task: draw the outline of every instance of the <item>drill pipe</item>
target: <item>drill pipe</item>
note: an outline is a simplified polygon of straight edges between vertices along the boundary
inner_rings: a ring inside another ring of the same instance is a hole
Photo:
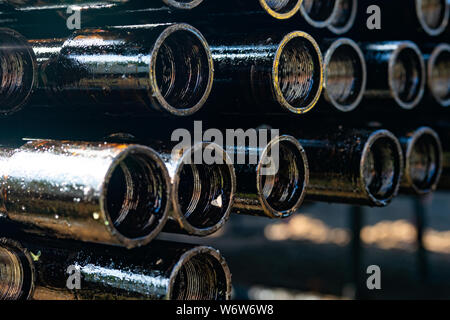
[[[272,139],[265,148],[241,147],[227,148],[228,152],[233,155],[237,184],[237,188],[233,210],[237,213],[274,218],[286,218],[293,214],[302,204],[309,178],[309,171],[308,160],[302,146],[291,136],[284,135]],[[248,161],[240,161],[239,158],[244,158]]]
[[[151,247],[130,251],[99,247],[82,247],[75,244],[69,246],[59,243],[27,240],[19,242],[5,238],[0,238],[0,261],[2,268],[0,275],[0,299],[15,300],[31,299],[36,300],[99,300],[132,299],[157,300],[165,299],[182,300],[228,300],[231,292],[231,274],[225,261],[218,251],[210,247],[155,241]],[[70,278],[79,273],[80,281]]]
[[[366,100],[375,100],[374,104],[378,107],[384,102],[394,100],[402,109],[413,109],[419,104],[423,97],[424,93],[426,77],[424,60],[421,51],[413,42],[407,41],[399,42],[385,42],[365,43],[359,44],[364,53],[366,60],[368,74],[370,75],[367,80],[367,89],[365,95]]]
[[[338,6],[337,11],[334,17],[328,26],[327,29],[333,33],[339,35],[349,32],[352,28],[355,22],[358,10],[358,0],[339,0],[337,6]]]
[[[236,177],[232,161],[226,152],[218,145],[214,143],[198,143],[192,146],[181,146],[172,150],[162,145],[157,146],[153,142],[151,146],[157,150],[167,167],[172,184],[172,210],[168,221],[163,230],[165,232],[186,233],[198,236],[207,236],[222,228],[228,219],[233,206],[236,189]],[[207,161],[203,158],[208,154],[212,156],[214,161]]]
[[[442,43],[434,47],[434,49],[429,55],[425,55],[427,63],[427,81],[429,92],[435,101],[442,107],[450,107],[450,45],[446,43]]]
[[[302,6],[300,8],[300,12],[303,18],[312,26],[316,28],[324,28],[329,26],[334,23],[340,13],[341,7],[341,0],[303,0]]]
[[[386,40],[407,39],[414,35],[414,39],[444,36],[447,27],[449,23],[450,9],[450,2],[445,0],[359,0],[359,9],[356,16],[355,27],[351,33],[350,37],[361,37],[361,30],[365,30],[363,38],[367,40]],[[373,19],[367,20],[371,17],[374,17],[374,10],[367,11],[368,8],[372,9],[374,5],[380,8],[381,22],[380,29],[368,29],[368,22],[373,22]]]
[[[401,147],[396,137],[390,132],[385,130],[370,131],[369,130],[342,130],[327,134],[311,135],[311,140],[300,134],[300,142],[304,147],[309,160],[310,177],[306,196],[306,200],[375,206],[386,206],[398,194],[403,168],[403,160]]]
[[[338,39],[327,41],[323,41],[321,45],[322,52],[324,52],[324,81],[323,98],[319,105],[327,104],[340,111],[347,112],[354,110],[359,106],[365,92],[367,80],[367,72],[365,59],[363,54],[359,47],[353,40],[346,38],[338,38]]]
[[[400,189],[401,193],[421,195],[428,194],[436,190],[442,172],[443,152],[439,136],[434,130],[428,127],[421,127],[415,130],[405,131],[401,133],[397,134],[403,150],[404,166],[404,171]]]
[[[446,123],[434,126],[433,127],[438,133],[441,138],[441,140],[443,151],[443,168],[440,181],[439,180],[438,189],[441,190],[450,190],[450,124]]]
[[[300,114],[307,112],[315,106],[321,94],[323,82],[323,69],[322,56],[319,48],[313,37],[303,32],[298,31],[290,33],[281,39],[275,37],[266,38],[262,41],[248,40],[241,37],[224,39],[212,41],[211,49],[215,65],[215,77],[214,88],[209,101],[209,106],[212,112],[218,106],[223,113],[279,113],[285,111]]]
[[[129,248],[147,244],[161,231],[167,219],[170,195],[170,180],[164,164],[156,152],[150,148],[137,145],[35,140],[26,143],[18,148],[0,147],[2,211],[9,220],[22,223],[27,231],[56,237],[123,246]]]
[[[23,63],[33,59],[35,54],[38,64],[38,69],[34,68],[37,90],[36,99],[47,103],[49,99],[59,101],[60,106],[68,105],[78,110],[82,107],[92,110],[121,114],[132,113],[164,113],[179,116],[191,115],[201,108],[209,95],[213,80],[213,63],[210,51],[205,39],[195,28],[185,24],[174,24],[170,25],[155,25],[119,27],[80,30],[64,41],[60,40],[37,40],[29,41],[29,46],[23,49],[18,36],[17,45],[29,54]],[[6,115],[16,110],[25,103],[19,99],[21,95],[7,96],[7,102],[13,105],[15,109],[0,110]],[[21,80],[26,74],[21,70],[9,70],[15,86],[24,86],[27,84]],[[2,56],[9,56],[17,50],[2,47]],[[4,34],[11,35],[10,30],[0,29],[0,39]],[[28,86],[19,92],[32,92],[35,88]],[[39,101],[31,102],[39,105]]]

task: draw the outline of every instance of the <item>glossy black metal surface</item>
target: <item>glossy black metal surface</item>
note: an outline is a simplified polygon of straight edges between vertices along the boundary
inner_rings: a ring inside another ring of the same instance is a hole
[[[225,261],[218,251],[208,247],[156,241],[149,248],[127,251],[103,247],[84,247],[55,242],[50,243],[44,240],[26,239],[19,242],[0,237],[0,259],[6,272],[0,273],[0,294],[10,289],[9,295],[3,294],[0,298],[8,298],[42,300],[111,300],[134,299],[156,300],[163,299],[186,300],[228,300],[231,293],[231,274]],[[78,272],[80,279],[74,279]]]

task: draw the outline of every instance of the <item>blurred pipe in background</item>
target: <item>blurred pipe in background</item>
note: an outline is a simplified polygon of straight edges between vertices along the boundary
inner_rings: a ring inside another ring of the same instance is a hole
[[[404,193],[420,195],[424,195],[432,192],[436,189],[442,172],[443,154],[440,138],[434,130],[428,127],[422,127],[415,130],[402,132],[397,135],[402,146],[405,163],[400,192]]]
[[[265,148],[242,148],[238,147],[227,151],[235,157],[234,161],[236,173],[237,187],[234,208],[236,213],[275,218],[286,218],[293,214],[302,204],[309,178],[309,171],[308,160],[302,146],[292,136],[279,136],[269,142]],[[242,164],[235,160],[242,154],[248,159],[259,158],[258,163],[254,164],[249,161]]]
[[[77,240],[123,246],[129,248],[146,245],[160,232],[167,220],[170,200],[170,181],[165,165],[157,153],[150,148],[136,145],[58,141],[35,140],[26,143],[18,148],[8,147],[0,147],[2,212],[8,219],[23,224],[23,229],[33,233]]]
[[[353,40],[346,38],[339,38],[337,39],[322,42],[321,48],[324,55],[324,81],[323,98],[320,105],[327,103],[339,111],[348,112],[357,108],[361,102],[366,89],[367,77],[367,72],[365,58],[360,48]]]
[[[381,207],[388,205],[393,198],[397,195],[403,170],[403,160],[401,147],[396,137],[390,132],[386,130],[368,131],[370,130],[340,130],[329,133],[319,133],[313,136],[311,132],[304,134],[297,134],[300,142],[304,147],[309,161],[310,177],[306,196],[306,200],[375,206]]]
[[[341,14],[341,6],[340,2],[343,0],[303,0],[300,10],[302,17],[312,26],[316,28],[324,28],[330,26],[336,19],[338,14]]]
[[[436,46],[433,46],[434,49],[428,57],[427,55],[427,78],[429,91],[436,102],[443,107],[450,107],[450,45],[446,43],[442,43]]]
[[[328,30],[335,34],[340,35],[348,32],[354,25],[356,17],[358,10],[358,0],[339,0],[337,5],[338,7],[337,12],[334,18],[328,27],[327,26]]]
[[[219,107],[221,113],[248,113],[265,114],[288,112],[299,114],[307,112],[315,106],[321,94],[323,82],[323,65],[321,52],[316,42],[309,34],[299,31],[295,31],[283,37],[266,35],[264,39],[242,38],[226,38],[210,39],[215,68],[215,78],[214,87],[208,105],[210,111],[216,113]]]
[[[23,38],[9,29],[0,29],[0,38],[12,39],[17,48],[3,44],[0,54],[6,58],[17,59],[30,67],[23,72],[3,65],[5,75],[9,71],[17,89],[6,97],[6,107],[1,107],[2,114],[9,114],[18,110],[25,102],[34,85],[37,89],[36,99],[31,104],[48,104],[50,98],[51,103],[74,108],[79,111],[81,107],[89,107],[87,110],[122,114],[131,113],[163,113],[179,116],[191,115],[202,107],[209,95],[213,81],[213,63],[208,45],[202,35],[194,28],[185,24],[174,24],[170,25],[157,25],[118,27],[113,27],[102,29],[88,29],[75,32],[68,40],[29,40],[29,47],[23,44]],[[32,68],[35,54],[39,70]],[[9,89],[13,84],[7,83],[2,91]],[[36,77],[36,83],[24,80]]]
[[[366,59],[368,75],[370,75],[367,80],[367,88],[365,98],[379,108],[383,102],[394,100],[402,109],[413,109],[419,104],[423,97],[426,79],[424,59],[417,45],[409,41],[402,41],[400,42],[385,42],[363,43],[360,45]]]
[[[158,300],[162,299],[185,300],[228,300],[231,292],[231,274],[225,261],[218,251],[210,247],[156,241],[148,248],[136,250],[132,252],[109,248],[81,247],[74,245],[69,246],[53,242],[25,240],[20,242],[0,237],[0,261],[2,268],[0,275],[0,300],[32,299],[37,300],[79,300],[144,299]],[[79,288],[68,289],[67,283],[75,285],[75,280],[70,282],[70,276],[75,274],[79,271],[80,279]]]

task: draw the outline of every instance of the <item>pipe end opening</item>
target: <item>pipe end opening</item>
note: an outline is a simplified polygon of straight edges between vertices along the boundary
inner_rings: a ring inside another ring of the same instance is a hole
[[[286,36],[280,44],[274,63],[273,73],[275,94],[279,103],[285,108],[291,112],[298,114],[306,113],[312,109],[316,104],[321,94],[323,85],[323,70],[322,55],[318,46],[314,39],[308,34],[301,32],[293,32]]]
[[[312,26],[316,28],[323,28],[327,27],[335,20],[338,13],[339,5],[339,0],[303,0],[302,7],[301,5],[300,11],[305,20]]]
[[[416,10],[417,16],[421,26],[426,33],[431,36],[437,36],[443,33],[448,25],[449,21],[450,11],[450,3],[446,0],[416,0]]]
[[[335,34],[343,34],[349,31],[353,26],[355,22],[356,17],[358,8],[358,4],[357,0],[342,0],[338,2],[338,7],[336,15],[334,19],[333,19],[328,27],[329,30]]]
[[[176,9],[182,9],[189,10],[194,8],[201,4],[204,1],[202,0],[163,0],[164,3],[169,6]]]
[[[261,5],[265,10],[267,12],[273,17],[277,19],[286,19],[290,18],[298,12],[301,6],[302,0],[259,0]]]
[[[444,107],[450,107],[450,45],[446,44],[441,44],[433,51],[428,62],[428,85],[432,95],[439,104]]]
[[[213,80],[213,61],[209,46],[204,38],[199,31],[191,26],[183,24],[176,24],[165,29],[158,39],[151,55],[151,67],[150,78],[153,89],[153,94],[161,108],[174,115],[181,116],[185,116],[193,114],[199,110],[205,103],[211,91]]]
[[[276,218],[284,218],[290,216],[299,208],[303,201],[309,179],[309,167],[305,152],[299,142],[292,137],[288,136],[282,136],[272,140],[262,154],[258,168],[257,182],[259,195],[266,213],[269,217]]]
[[[106,215],[117,232],[128,242],[135,244],[143,245],[147,243],[159,233],[166,221],[168,212],[169,192],[169,178],[163,163],[152,149],[140,146],[129,146],[118,158],[110,169],[105,182],[104,199],[104,207]]]

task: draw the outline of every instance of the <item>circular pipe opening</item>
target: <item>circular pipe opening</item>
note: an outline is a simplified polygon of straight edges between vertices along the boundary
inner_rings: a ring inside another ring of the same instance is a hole
[[[384,206],[388,204],[397,193],[399,188],[403,165],[401,149],[399,142],[390,132],[382,130],[374,133],[369,139],[364,148],[363,155],[361,161],[361,173],[366,190],[376,206]]]
[[[302,204],[309,179],[309,169],[308,162],[305,151],[298,141],[289,136],[281,136],[271,141],[263,152],[257,170],[257,182],[259,197],[264,210],[270,217],[277,218],[282,218],[287,217],[294,213]]]
[[[335,18],[331,22],[327,29],[336,34],[343,34],[349,31],[353,26],[355,22],[356,16],[357,14],[358,4],[357,0],[339,0],[338,5],[337,12]]]
[[[285,108],[291,112],[298,114],[306,113],[312,109],[316,104],[321,95],[323,84],[323,64],[321,52],[316,42],[310,35],[303,32],[294,32],[289,34],[284,38],[279,46],[274,62],[273,69],[273,83],[275,95],[279,103]]]
[[[410,140],[406,154],[406,179],[410,181],[411,184],[418,194],[423,194],[431,192],[436,188],[439,181],[440,175],[442,171],[442,163],[443,153],[439,137],[435,131],[429,128],[421,128],[415,132],[414,136]]]
[[[34,287],[34,270],[31,258],[29,256],[25,250],[16,242],[2,237],[0,240],[0,300],[18,300],[27,299],[30,297]]]
[[[186,253],[180,259],[171,275],[171,285],[169,291],[169,299],[174,300],[229,300],[231,291],[231,274],[225,261],[221,255],[214,249],[207,247],[197,247]]]
[[[416,11],[418,19],[423,29],[428,35],[433,36],[437,36],[444,32],[447,26],[449,21],[450,11],[450,3],[446,0],[416,0]]]
[[[302,7],[301,5],[300,11],[305,20],[311,25],[316,28],[323,28],[327,27],[335,20],[338,13],[339,7],[339,0],[303,0]]]
[[[202,0],[163,0],[164,3],[169,6],[178,9],[192,9],[196,7],[202,3],[204,1]]]
[[[177,218],[185,231],[192,234],[199,235],[208,235],[218,230],[225,224],[229,217],[231,211],[236,185],[236,179],[233,165],[226,152],[216,144],[206,143],[202,143],[196,145],[184,155],[175,173],[174,188],[172,195]],[[195,163],[195,152],[201,152],[202,163]],[[203,160],[206,153],[211,157],[210,161]]]
[[[446,44],[441,44],[435,48],[430,57],[428,63],[428,85],[432,95],[439,104],[445,107],[450,106],[450,45]]]
[[[279,19],[286,19],[290,18],[298,12],[301,6],[302,0],[259,0],[262,7],[273,17]]]
[[[168,212],[169,184],[168,174],[162,161],[151,148],[139,146],[130,146],[115,160],[108,173],[104,183],[104,204],[105,214],[109,221],[125,242],[136,242],[143,246],[154,238],[161,230],[166,221]]]
[[[190,115],[198,111],[205,103],[211,91],[213,80],[213,61],[210,49],[205,39],[197,29],[185,24],[178,24],[167,27],[157,40],[151,55],[150,79],[153,91],[153,96],[158,102],[161,107],[170,113],[179,116],[185,116]]]
[[[325,55],[324,60],[325,71],[324,92],[325,99],[340,111],[346,112],[354,110],[360,103],[365,92],[367,76],[366,65],[364,56],[358,45],[353,40],[341,38],[332,43]]]
[[[417,106],[423,97],[425,84],[425,66],[423,57],[418,47],[413,42],[405,42],[398,46],[398,48],[393,53],[389,62],[389,84],[393,97],[400,106],[405,109],[411,109]]]
[[[16,32],[10,29],[0,28],[0,115],[7,115],[19,111],[28,100],[33,89],[36,69],[36,59],[33,51],[28,44],[26,39]]]

